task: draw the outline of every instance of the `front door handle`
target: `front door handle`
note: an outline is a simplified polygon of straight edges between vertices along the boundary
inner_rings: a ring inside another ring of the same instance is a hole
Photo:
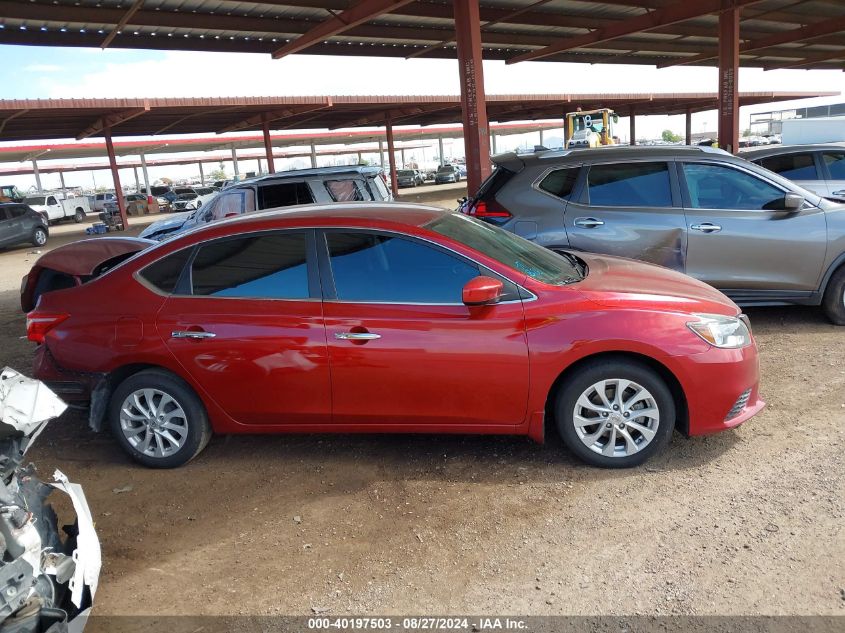
[[[339,332],[334,334],[335,338],[341,340],[362,341],[366,341],[380,339],[382,335],[368,332]]]
[[[200,340],[213,338],[217,335],[215,333],[203,331],[194,331],[190,330],[186,331],[171,331],[171,338],[182,339]]]
[[[575,226],[582,228],[596,228],[604,225],[604,221],[597,219],[598,218],[586,217],[587,218],[581,217],[583,218],[576,218],[574,222]]]
[[[722,231],[722,226],[718,225],[708,222],[703,222],[705,223],[691,225],[690,228],[692,230],[698,231],[706,233],[712,233]]]

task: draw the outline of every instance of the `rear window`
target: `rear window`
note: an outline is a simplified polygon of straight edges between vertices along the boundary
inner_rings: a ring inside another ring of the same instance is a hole
[[[620,207],[628,206],[635,207],[672,207],[672,198],[668,164],[662,163],[644,163],[593,165],[589,170],[588,179],[589,204],[593,206]]]
[[[760,165],[763,167],[792,180],[817,180],[819,179],[815,164],[813,153],[797,153],[787,155],[773,156],[760,160]]]
[[[390,194],[381,175],[370,178],[367,179],[368,184],[374,200],[385,201],[390,199]]]
[[[138,273],[149,284],[161,292],[168,294],[173,293],[179,280],[182,271],[190,255],[191,248],[187,248],[169,255],[151,264]]]

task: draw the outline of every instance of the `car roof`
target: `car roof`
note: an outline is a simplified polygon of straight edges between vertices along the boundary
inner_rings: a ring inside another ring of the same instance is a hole
[[[706,155],[718,155],[728,157],[733,155],[723,150],[706,146],[667,145],[651,146],[610,145],[593,148],[576,148],[557,150],[544,149],[533,152],[523,153],[509,152],[493,156],[492,160],[497,164],[505,164],[515,161],[526,163],[534,163],[551,162],[558,158],[563,162],[575,162],[596,159],[603,161],[624,160],[653,157],[658,158],[692,157]]]
[[[323,167],[284,171],[241,180],[232,184],[235,186],[246,184],[259,183],[282,179],[297,178],[332,175],[338,175],[354,173],[369,176],[374,176],[381,172],[381,167],[373,166],[366,166],[350,165],[348,166]]]
[[[744,158],[751,160],[766,157],[800,152],[830,150],[834,150],[841,151],[845,148],[845,144],[828,143],[826,144],[779,145],[762,147],[741,151],[739,155]]]

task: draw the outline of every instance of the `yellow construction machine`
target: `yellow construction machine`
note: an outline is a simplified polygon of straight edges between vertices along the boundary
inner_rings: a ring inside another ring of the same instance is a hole
[[[613,145],[617,142],[613,130],[614,124],[618,122],[619,117],[614,111],[608,108],[586,111],[579,110],[565,114],[567,148],[588,147],[597,147],[601,145]]]

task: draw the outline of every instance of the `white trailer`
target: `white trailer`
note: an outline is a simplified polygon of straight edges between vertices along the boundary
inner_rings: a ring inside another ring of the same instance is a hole
[[[84,196],[67,196],[61,193],[49,193],[29,196],[23,202],[39,213],[50,223],[54,223],[64,219],[70,218],[79,223],[84,221],[87,214],[92,212],[89,199]]]
[[[785,119],[782,123],[782,144],[787,145],[796,145],[845,142],[845,117],[822,117],[820,118],[794,119]]]

